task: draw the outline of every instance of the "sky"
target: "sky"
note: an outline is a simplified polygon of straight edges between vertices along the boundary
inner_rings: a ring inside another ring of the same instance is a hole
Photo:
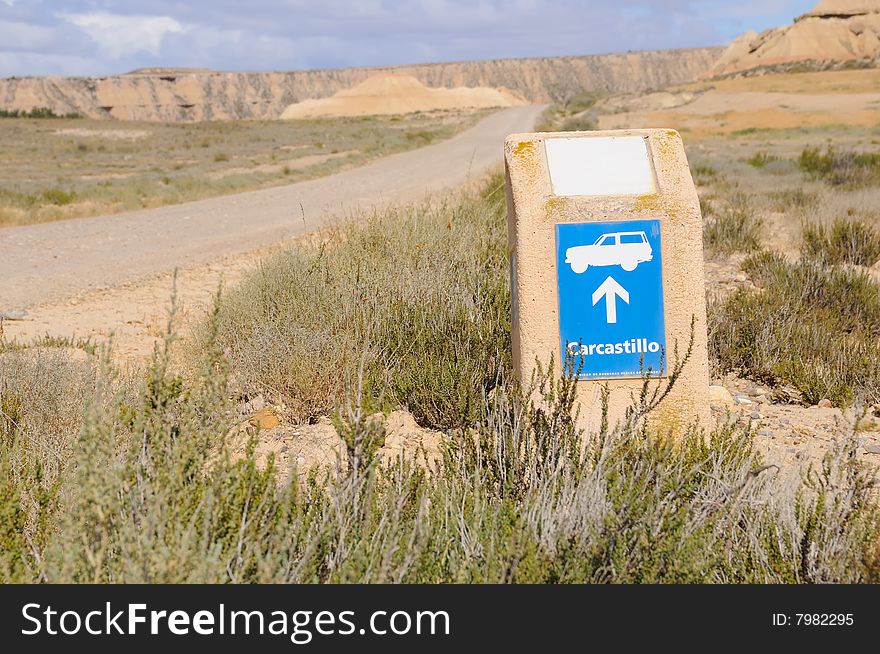
[[[141,0],[132,3],[113,0],[0,0],[0,77],[31,75],[99,75],[120,73],[147,66],[204,67],[219,70],[287,70],[541,56],[571,55],[725,44],[748,29],[759,30],[787,23],[817,4],[818,0],[417,0],[407,2],[391,0]]]

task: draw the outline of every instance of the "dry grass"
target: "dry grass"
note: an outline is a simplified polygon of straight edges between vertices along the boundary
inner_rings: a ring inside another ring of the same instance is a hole
[[[779,132],[756,131],[736,137],[704,141],[700,145],[700,165],[710,167],[716,174],[697,178],[704,207],[706,251],[717,265],[727,261],[734,271],[740,269],[755,287],[742,287],[710,303],[710,346],[716,375],[731,372],[768,384],[781,394],[810,405],[827,398],[839,406],[880,401],[880,351],[877,347],[880,329],[880,278],[870,269],[880,258],[880,188],[874,156],[870,152],[871,134],[850,128]],[[764,226],[753,238],[738,227],[747,223],[717,208],[748,205],[753,226],[759,220]],[[831,138],[838,144],[834,149],[813,145]],[[731,254],[761,250],[743,261]]]
[[[803,150],[798,161],[801,170],[814,178],[826,181],[833,186],[841,186],[849,188],[855,188],[869,186],[880,186],[880,154],[875,152],[839,151],[829,145],[823,152],[817,147],[808,147]]]
[[[28,469],[37,467],[45,483],[54,483],[71,452],[71,444],[81,426],[83,411],[94,388],[96,372],[93,365],[84,357],[72,358],[66,348],[38,347],[0,352],[0,437],[7,439],[17,433],[33,445],[17,453],[27,455],[17,459],[11,473],[19,477]]]
[[[152,207],[283,184],[325,175],[387,154],[422,146],[443,139],[475,123],[485,112],[455,112],[451,111],[350,119],[327,119],[304,121],[250,121],[159,124],[97,121],[82,119],[0,119],[0,226],[41,222]]]
[[[722,371],[735,371],[775,387],[791,386],[803,402],[813,405],[826,398],[838,405],[847,406],[856,401],[872,404],[880,401],[880,289],[864,272],[845,268],[827,267],[820,262],[789,263],[781,255],[765,252],[746,259],[742,268],[759,287],[760,291],[740,290],[711,308],[710,337],[712,353]]]
[[[223,297],[220,308],[220,344],[228,351],[244,396],[261,393],[289,407],[294,416],[301,420],[332,413],[360,367],[364,369],[365,401],[375,409],[406,405],[424,425],[449,426],[472,417],[478,397],[493,386],[498,372],[508,359],[510,327],[502,179],[495,175],[483,191],[485,197],[467,196],[429,204],[395,208],[350,224],[313,243],[292,249],[266,262]]]
[[[731,193],[724,201],[711,202],[707,200],[703,202],[704,230],[704,245],[711,254],[729,254],[735,252],[751,252],[760,248],[763,221],[756,213],[749,196],[745,193],[739,191]]]
[[[850,264],[869,268],[880,261],[880,230],[865,221],[842,218],[838,218],[828,227],[820,223],[808,224],[804,225],[802,253],[805,258],[814,259],[826,264],[834,265],[841,264]]]

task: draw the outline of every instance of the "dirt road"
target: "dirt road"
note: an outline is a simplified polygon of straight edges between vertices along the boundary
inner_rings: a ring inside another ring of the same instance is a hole
[[[22,319],[1,321],[3,338],[26,344],[46,335],[101,342],[112,336],[114,359],[139,361],[148,356],[162,332],[171,295],[171,271],[179,269],[177,284],[178,308],[185,316],[200,315],[221,283],[230,284],[261,259],[299,235],[317,230],[353,211],[390,203],[418,200],[435,191],[453,187],[479,177],[487,168],[500,164],[503,139],[509,133],[530,130],[543,107],[515,107],[495,113],[468,130],[447,141],[416,150],[394,155],[364,166],[327,177],[286,186],[117,215],[0,229],[0,314]]]
[[[503,139],[509,133],[530,130],[543,107],[527,106],[507,109],[493,114],[448,141],[381,159],[365,166],[307,182],[177,205],[108,216],[0,229],[0,313],[17,311],[62,300],[92,289],[103,289],[179,267],[185,268],[216,263],[219,259],[255,250],[304,232],[317,230],[346,213],[391,202],[416,200],[431,192],[462,184],[500,162]]]

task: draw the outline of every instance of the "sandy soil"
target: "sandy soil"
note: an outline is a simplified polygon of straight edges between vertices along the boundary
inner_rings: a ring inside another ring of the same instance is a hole
[[[165,271],[113,286],[103,286],[79,292],[63,300],[40,305],[25,312],[8,312],[17,320],[5,320],[3,326],[5,338],[25,343],[48,335],[69,340],[74,343],[104,344],[112,341],[113,358],[120,362],[137,364],[149,358],[156,344],[160,342],[168,321],[173,295],[176,291],[178,316],[184,332],[210,308],[213,296],[219,288],[234,284],[244,272],[259,264],[260,260],[285,247],[290,242],[280,242],[271,246],[239,255],[222,258],[210,264],[184,268],[173,271]]]
[[[146,130],[106,129],[71,128],[55,129],[54,134],[62,136],[86,137],[136,141],[150,136],[150,132]]]
[[[663,93],[612,99],[606,109],[598,108],[603,113],[598,120],[601,129],[614,129],[637,125],[676,128],[689,138],[697,138],[749,129],[778,129],[823,126],[841,124],[872,127],[880,122],[880,71],[876,70],[790,74],[713,82],[709,85],[689,85]]]
[[[296,119],[338,116],[358,116],[384,114],[404,114],[419,111],[429,111],[447,109],[503,107],[525,105],[525,100],[510,90],[483,87],[433,88],[425,85],[413,76],[399,75],[376,75],[349,89],[342,90],[330,97],[321,99],[310,99],[288,106],[281,115],[281,119]]]

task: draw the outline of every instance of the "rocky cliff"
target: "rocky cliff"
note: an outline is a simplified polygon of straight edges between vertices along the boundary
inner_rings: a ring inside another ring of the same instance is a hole
[[[720,48],[636,52],[602,55],[481,61],[418,65],[382,68],[359,68],[307,71],[246,73],[175,69],[146,69],[123,75],[104,77],[17,77],[0,79],[0,109],[27,111],[37,107],[48,107],[58,114],[75,113],[94,118],[176,121],[221,119],[276,118],[291,104],[308,99],[324,98],[356,85],[377,74],[411,75],[430,87],[504,87],[535,103],[560,101],[584,89],[620,92],[636,92],[692,80],[712,66],[722,52]]]
[[[762,67],[776,66],[798,62],[849,62],[861,60],[872,61],[880,58],[880,0],[823,0],[814,9],[795,20],[794,24],[768,30],[761,33],[748,32],[733,42],[711,70],[711,75],[724,75]]]

